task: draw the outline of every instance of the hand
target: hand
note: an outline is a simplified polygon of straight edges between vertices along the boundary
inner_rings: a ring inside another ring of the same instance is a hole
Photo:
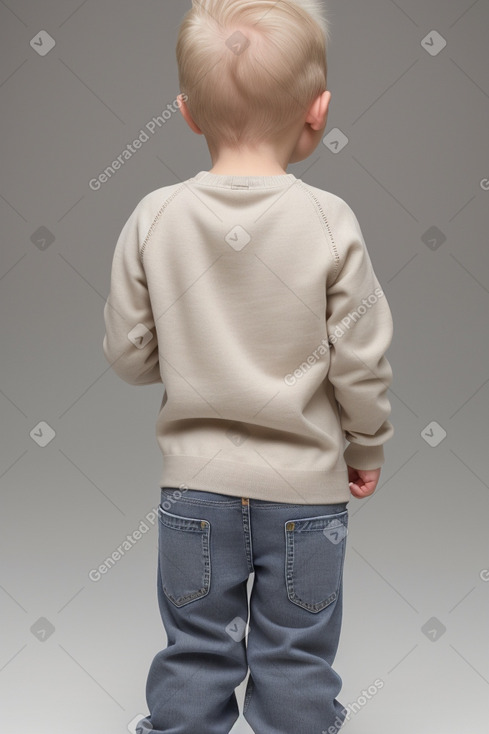
[[[380,475],[381,468],[370,470],[364,470],[358,469],[348,466],[349,485],[351,493],[358,498],[363,498],[373,494],[377,486]]]

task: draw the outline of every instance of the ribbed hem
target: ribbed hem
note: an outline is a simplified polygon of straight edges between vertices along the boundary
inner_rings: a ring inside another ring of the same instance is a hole
[[[160,481],[160,486],[193,489],[269,501],[299,504],[332,504],[351,500],[347,469],[333,472],[321,471],[285,470],[281,468],[279,473],[265,467],[260,467],[239,463],[197,456],[165,455],[162,475]]]
[[[288,186],[298,180],[292,173],[286,174],[266,176],[252,175],[242,175],[218,174],[206,171],[199,171],[189,182],[196,181],[204,185],[215,186],[234,189],[250,189],[280,187]]]

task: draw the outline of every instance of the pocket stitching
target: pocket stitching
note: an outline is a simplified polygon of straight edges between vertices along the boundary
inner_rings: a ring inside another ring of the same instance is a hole
[[[295,537],[294,533],[299,532],[312,532],[312,529],[306,530],[296,529],[295,525],[307,520],[338,519],[338,515],[344,515],[346,522],[339,521],[347,528],[348,509],[346,509],[333,515],[317,516],[309,518],[302,518],[285,521],[284,527],[286,544],[285,571],[287,595],[290,601],[300,607],[312,613],[318,613],[331,604],[338,598],[338,588],[323,601],[311,604],[300,598],[296,593],[294,589],[294,559]],[[342,548],[342,553],[340,561],[340,578],[344,560],[345,550],[345,538],[341,540]],[[290,523],[294,523],[294,528],[288,530],[286,526]],[[325,523],[324,527],[327,527],[329,523]],[[313,530],[317,532],[318,528]]]
[[[203,566],[203,586],[199,589],[183,596],[175,597],[163,583],[163,579],[161,577],[162,587],[166,597],[178,608],[204,597],[210,592],[211,572],[210,545],[210,524],[207,520],[196,518],[190,518],[173,514],[166,511],[160,506],[160,520],[163,525],[171,529],[186,532],[201,533],[201,542]],[[199,523],[201,527],[181,527],[178,522],[171,522],[170,518],[177,520],[189,521]],[[163,515],[168,516],[168,522],[165,522]]]

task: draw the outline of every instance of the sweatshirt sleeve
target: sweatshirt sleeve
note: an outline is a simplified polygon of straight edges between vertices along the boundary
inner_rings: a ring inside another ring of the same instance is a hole
[[[331,283],[327,287],[327,328],[330,345],[330,366],[328,376],[334,388],[335,396],[340,409],[340,418],[345,437],[350,442],[344,453],[346,464],[357,469],[377,469],[385,462],[383,444],[393,436],[394,428],[387,419],[391,411],[387,392],[392,380],[392,369],[385,356],[393,335],[393,324],[391,312],[386,298],[375,275],[357,218],[349,206],[342,199],[332,231],[338,260],[336,272]]]
[[[111,271],[110,290],[104,309],[105,333],[103,341],[103,351],[108,362],[117,375],[129,384],[140,385],[162,382],[160,374],[157,337],[145,273],[140,255],[140,244],[146,234],[140,214],[141,201],[127,220],[119,236],[114,252]]]

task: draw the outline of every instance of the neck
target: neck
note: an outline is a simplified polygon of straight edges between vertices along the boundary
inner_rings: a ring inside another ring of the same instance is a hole
[[[229,175],[261,175],[265,176],[286,174],[287,162],[287,157],[267,148],[260,149],[221,150],[218,155],[212,157],[213,165],[209,172],[218,174]]]

